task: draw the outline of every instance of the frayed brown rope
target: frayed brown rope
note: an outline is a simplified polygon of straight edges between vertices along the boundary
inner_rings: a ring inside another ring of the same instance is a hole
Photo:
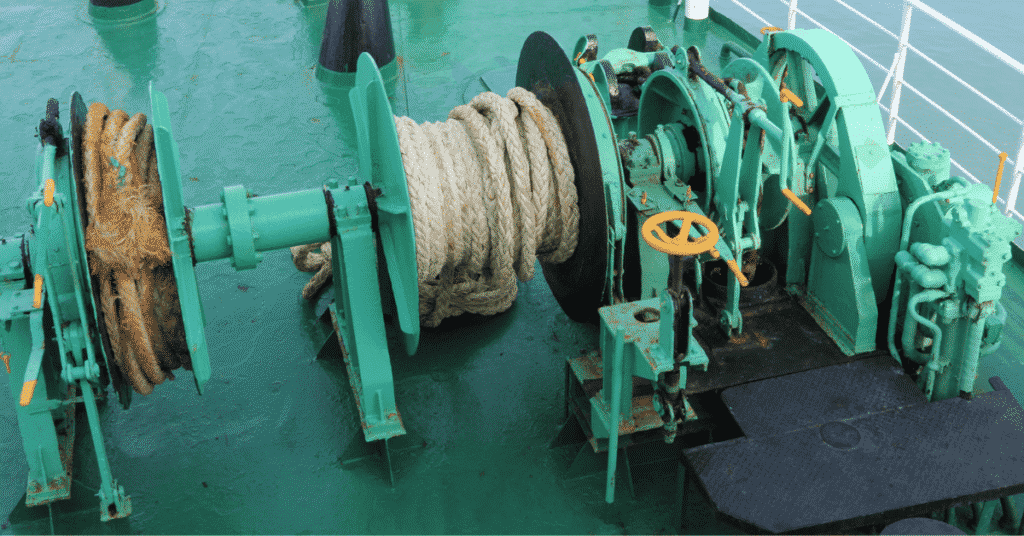
[[[174,379],[172,370],[179,367],[192,368],[184,332],[163,212],[163,205],[151,125],[146,124],[146,115],[138,114],[130,118],[121,110],[110,111],[101,103],[94,103],[88,111],[83,148],[85,169],[84,182],[87,220],[86,241],[91,273],[99,280],[99,302],[104,315],[104,327],[113,351],[113,360],[127,377],[137,393],[148,394],[167,378]]]

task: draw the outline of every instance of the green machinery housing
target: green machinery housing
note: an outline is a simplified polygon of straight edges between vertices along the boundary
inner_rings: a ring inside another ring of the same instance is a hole
[[[888,145],[869,78],[848,46],[826,31],[765,29],[763,41],[723,49],[720,57],[701,58],[701,21],[687,21],[689,42],[668,47],[648,28],[636,28],[625,47],[599,54],[596,36],[583,36],[569,56],[549,35],[537,31],[523,44],[515,84],[531,91],[556,114],[566,138],[579,192],[580,246],[568,262],[543,266],[545,278],[564,311],[574,320],[600,324],[600,351],[567,360],[567,402],[572,416],[560,439],[578,434],[592,453],[608,452],[606,501],[614,501],[618,453],[622,445],[651,441],[670,443],[716,419],[702,396],[726,387],[880,355],[911,376],[929,404],[974,397],[978,358],[997,347],[1007,314],[999,302],[1012,241],[1022,226],[998,211],[989,188],[950,175],[950,153],[936,144]],[[198,393],[212,376],[194,265],[227,258],[238,271],[257,268],[262,252],[316,242],[331,242],[334,300],[327,312],[335,331],[323,345],[340,344],[367,441],[384,443],[406,433],[392,381],[387,331],[400,332],[405,354],[415,354],[420,333],[412,211],[387,86],[371,54],[362,54],[349,96],[358,142],[359,175],[308,190],[253,197],[243,186],[225,186],[220,200],[204,206],[184,207],[179,156],[165,95],[150,87],[151,109],[169,245]],[[81,153],[86,104],[77,92],[62,115],[52,99],[43,119],[35,173],[40,189],[26,203],[35,223],[28,232],[0,239],[0,336],[28,464],[27,506],[69,498],[75,408],[84,405],[99,464],[101,519],[130,515],[132,504],[107,463],[96,398],[110,384],[127,410],[131,387],[116,372],[98,315],[97,294],[84,245]],[[784,330],[768,333],[757,319],[783,310],[808,315],[826,356],[788,364],[773,341],[792,337]],[[743,346],[761,357],[726,364],[714,357]]]

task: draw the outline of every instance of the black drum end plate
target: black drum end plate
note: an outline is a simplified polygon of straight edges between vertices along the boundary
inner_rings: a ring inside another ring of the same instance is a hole
[[[594,128],[574,67],[564,51],[552,37],[539,30],[528,37],[521,51],[515,84],[534,93],[541,102],[551,110],[559,122],[575,173],[575,180],[579,201],[579,237],[575,253],[566,262],[558,264],[542,263],[543,272],[550,288],[563,310],[571,319],[581,322],[597,322],[597,311],[605,302],[609,228],[607,218],[602,173]]]

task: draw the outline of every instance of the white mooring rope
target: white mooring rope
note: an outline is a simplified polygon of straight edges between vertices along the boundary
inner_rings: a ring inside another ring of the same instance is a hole
[[[573,255],[577,242],[579,219],[573,169],[559,124],[552,113],[531,92],[519,87],[510,90],[506,99],[489,92],[478,95],[469,104],[453,108],[446,122],[417,124],[407,117],[395,117],[410,196],[415,232],[421,323],[432,328],[446,318],[464,313],[494,314],[507,310],[517,295],[515,276],[524,281],[533,278],[535,257],[550,263],[563,262]],[[330,251],[319,244],[291,248],[296,267],[305,271],[321,270],[302,291],[307,300],[316,296],[330,273]],[[310,253],[319,246],[323,254]]]

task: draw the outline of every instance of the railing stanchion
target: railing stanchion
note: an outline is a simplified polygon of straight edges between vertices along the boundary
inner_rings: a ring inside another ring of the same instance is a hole
[[[1021,136],[1014,160],[1014,168],[1010,190],[1007,197],[1006,214],[1011,216],[1015,209],[1017,199],[1019,192],[1022,175],[1024,175],[1024,129],[1022,129]]]
[[[798,0],[789,0],[789,7],[787,23],[787,29],[792,30],[796,28],[796,22],[797,8]]]
[[[891,145],[895,140],[895,134],[897,123],[899,106],[900,102],[904,70],[906,60],[912,10],[911,4],[906,0],[904,2],[901,26],[899,45],[895,70],[893,81],[893,95],[890,104],[890,115],[888,124],[887,139],[887,143]]]

